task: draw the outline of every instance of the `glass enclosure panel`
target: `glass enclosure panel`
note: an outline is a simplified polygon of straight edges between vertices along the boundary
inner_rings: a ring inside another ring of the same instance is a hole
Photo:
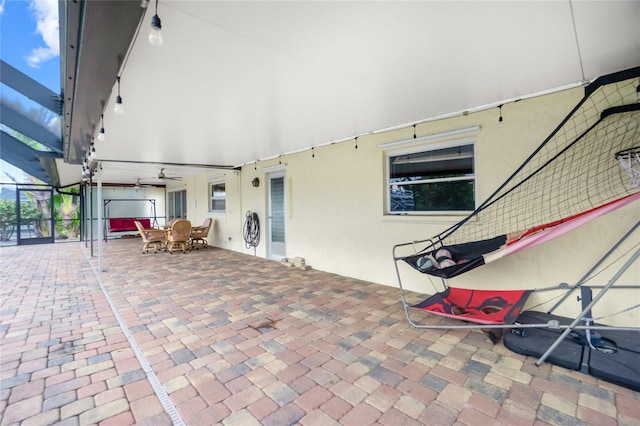
[[[17,231],[17,220],[16,197],[16,184],[0,184],[0,245],[16,245]]]
[[[80,202],[79,187],[68,188],[62,193],[57,192],[54,194],[51,186],[9,183],[0,185],[0,245],[13,245],[18,244],[18,231],[20,231],[21,244],[32,244],[38,242],[47,243],[57,241],[80,240]],[[19,203],[15,202],[19,197]]]
[[[52,189],[41,190],[33,188],[27,189],[18,188],[18,216],[17,235],[18,245],[23,244],[29,244],[49,242],[53,242],[53,231],[54,233],[52,210]]]
[[[63,193],[55,193],[54,198],[55,241],[72,240],[79,240],[80,236],[80,203],[79,188],[69,188]]]

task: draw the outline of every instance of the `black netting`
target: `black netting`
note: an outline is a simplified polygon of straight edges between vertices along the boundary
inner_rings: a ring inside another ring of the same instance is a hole
[[[467,218],[432,239],[443,245],[450,245],[488,239],[499,235],[518,232],[575,215],[640,190],[631,186],[628,173],[620,166],[615,153],[640,145],[640,106],[638,102],[636,89],[640,81],[640,67],[597,79],[585,89],[586,95],[582,100],[556,129],[503,185]]]

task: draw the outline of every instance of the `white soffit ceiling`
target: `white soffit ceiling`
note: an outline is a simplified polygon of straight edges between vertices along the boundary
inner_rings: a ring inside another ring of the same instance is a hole
[[[121,91],[126,113],[120,117],[112,113],[116,87],[105,109],[105,126],[108,140],[96,143],[98,159],[235,166],[261,159],[353,137],[454,112],[458,112],[564,86],[640,65],[640,1],[610,1],[489,2],[428,1],[423,2],[191,1],[160,1],[158,8],[165,45],[155,48],[146,41],[155,2],[151,3],[121,74]],[[105,181],[109,180],[109,163],[104,164]]]

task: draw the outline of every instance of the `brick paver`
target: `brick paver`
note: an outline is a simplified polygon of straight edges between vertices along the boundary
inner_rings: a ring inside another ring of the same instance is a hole
[[[415,330],[407,325],[397,289],[317,271],[282,267],[279,263],[215,248],[174,255],[164,253],[141,255],[139,240],[112,240],[103,246],[105,271],[96,280],[83,243],[0,248],[1,283],[0,334],[0,406],[1,424],[172,424],[99,285],[103,283],[125,324],[185,424],[342,425],[454,424],[475,425],[526,424],[640,424],[640,394],[584,375],[547,364],[537,367],[532,359],[511,353],[500,343],[493,346],[481,332],[458,330]]]

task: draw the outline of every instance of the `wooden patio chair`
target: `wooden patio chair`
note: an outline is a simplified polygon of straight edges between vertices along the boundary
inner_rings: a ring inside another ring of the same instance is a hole
[[[156,253],[160,250],[166,250],[166,243],[165,234],[164,230],[152,228],[144,228],[140,221],[134,221],[134,222],[137,229],[141,236],[144,243],[145,243],[142,250],[143,254],[148,252],[150,248],[153,248]]]
[[[207,240],[209,232],[213,222],[211,218],[206,218],[201,226],[196,226],[191,228],[191,244],[192,248],[199,249],[200,247],[204,248],[208,248],[208,244]]]
[[[190,249],[191,229],[191,222],[188,220],[181,220],[183,219],[174,221],[170,228],[166,229],[167,250],[172,254],[175,251],[180,250],[184,253]]]

